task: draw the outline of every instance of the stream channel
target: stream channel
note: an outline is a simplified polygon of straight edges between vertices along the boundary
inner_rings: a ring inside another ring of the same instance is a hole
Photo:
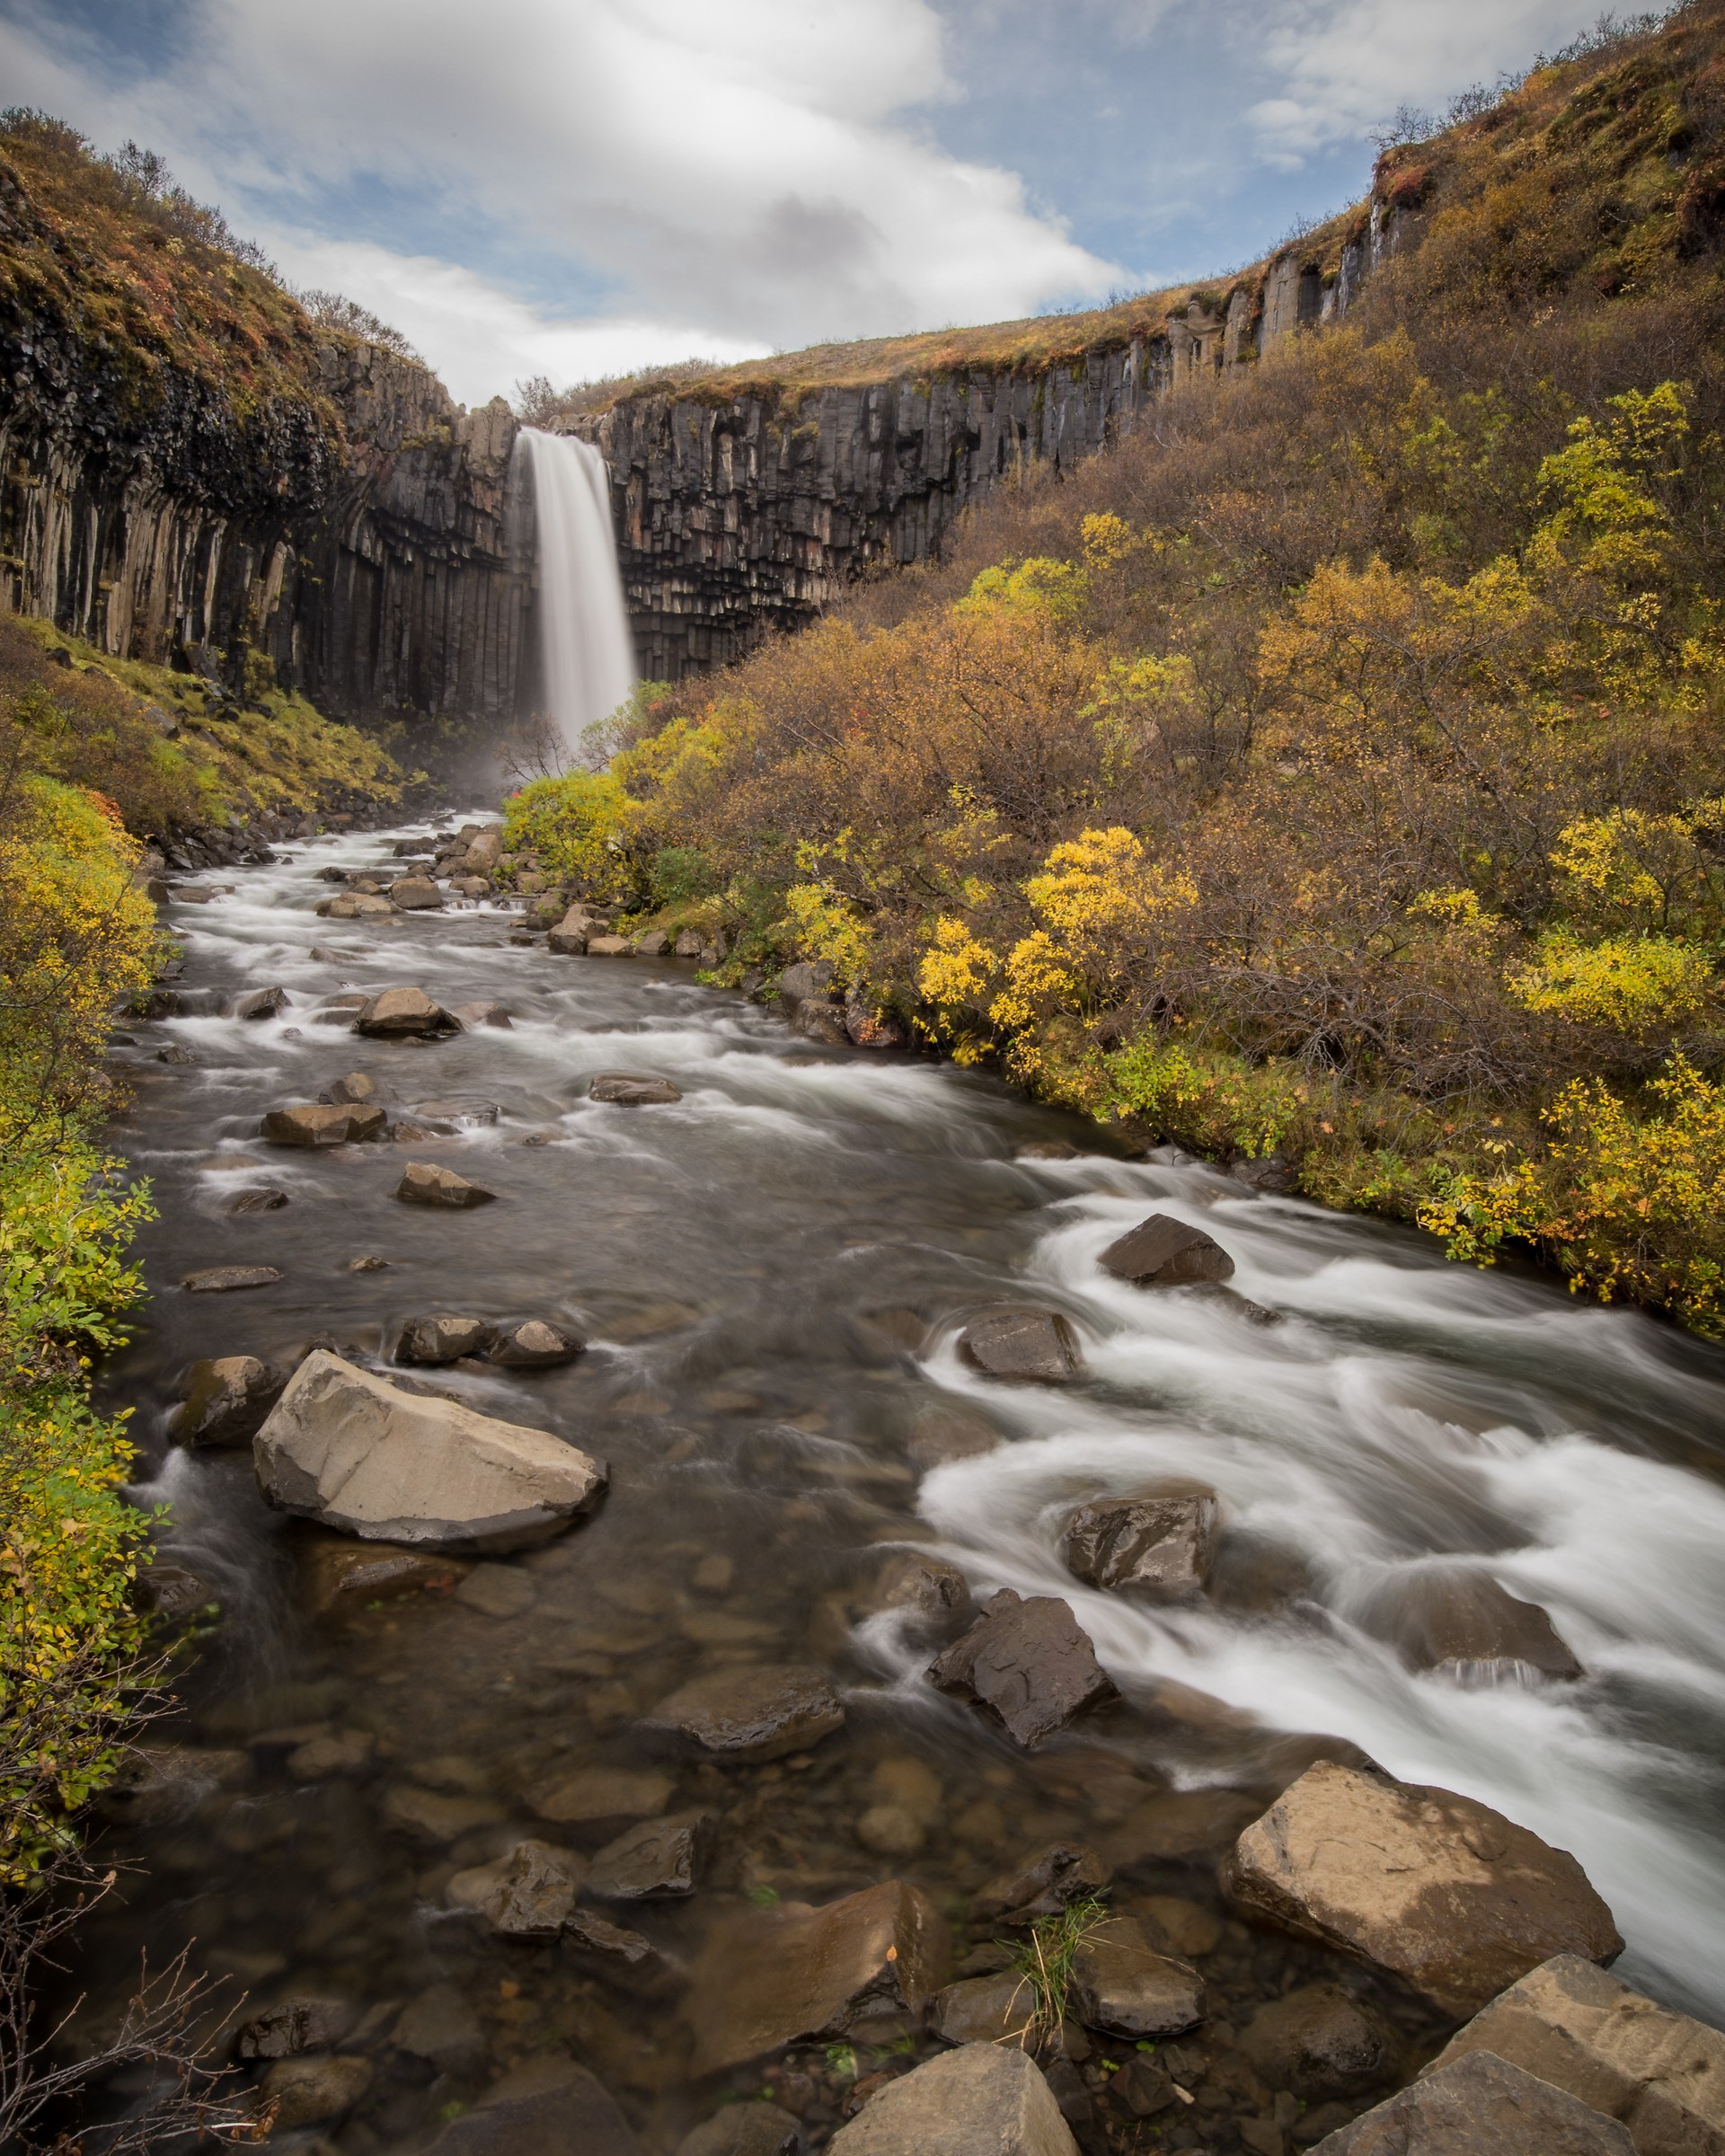
[[[1582,1305],[1549,1280],[1454,1267],[1428,1239],[1248,1188],[1202,1163],[1117,1157],[1106,1135],[928,1056],[822,1047],[673,961],[552,957],[500,900],[369,923],[318,920],[319,868],[378,862],[403,831],[313,841],[170,915],[190,992],[285,986],[292,1006],[267,1021],[187,1014],[141,1026],[116,1053],[136,1091],[116,1138],[160,1206],[139,1247],[153,1294],[146,1329],[103,1375],[107,1398],[136,1405],[142,1500],[172,1507],[166,1553],[212,1583],[222,1608],[174,1719],[151,1736],[217,1763],[182,1796],[110,1830],[109,1847],[139,1866],[90,1924],[83,1977],[99,2015],[147,1948],[154,1965],[182,1948],[260,2002],[312,1993],[365,2014],[376,2078],[332,2138],[346,2156],[419,2145],[500,2073],[542,2053],[569,2053],[599,2074],[651,2152],[667,2151],[726,2094],[759,2093],[761,2068],[696,2083],[679,1999],[632,1997],[557,1948],[522,1948],[443,1910],[446,1881],[530,1833],[580,1847],[584,1830],[535,1817],[535,1795],[589,1766],[668,1773],[668,1809],[705,1809],[712,1836],[699,1891],[618,1916],[680,1962],[776,1897],[817,1903],[903,1877],[948,1907],[1058,1837],[1093,1846],[1116,1870],[1118,1897],[1183,1896],[1216,2020],[1186,2069],[1292,1982],[1372,1979],[1317,1948],[1226,1920],[1214,1865],[1235,1832],[1314,1757],[1354,1757],[1482,1799],[1579,1858],[1630,1942],[1619,1973],[1668,2002],[1724,2019],[1725,1357],[1641,1316]],[[485,1568],[493,1589],[311,1607],[323,1533],[265,1508],[246,1448],[189,1451],[170,1445],[169,1417],[196,1357],[248,1354],[289,1366],[314,1339],[383,1370],[407,1321],[438,1311],[560,1320],[589,1343],[562,1369],[417,1374],[487,1414],[566,1436],[610,1468],[605,1502],[553,1543]],[[1029,1754],[922,1678],[929,1653],[868,1604],[884,1545],[929,1546],[961,1566],[973,1590],[1065,1596],[1123,1696]],[[1579,1681],[1468,1685],[1409,1670],[1364,1619],[1440,1562],[1478,1568],[1546,1612],[1585,1669]],[[1223,1540],[1211,1594],[1188,1607],[1147,1608],[1079,1585],[1060,1562],[1058,1524],[1075,1502],[1174,1476],[1220,1493]],[[801,1755],[727,1769],[656,1750],[638,1718],[702,1670],[754,1661],[819,1665],[844,1692],[846,1727]],[[260,1118],[358,1069],[411,1101],[491,1102],[498,1112],[435,1141],[296,1152],[261,1142]],[[1235,1290],[1278,1315],[1260,1324],[1224,1296],[1132,1289],[1099,1271],[1101,1248],[1154,1210],[1202,1224],[1236,1259]],[[1088,1365],[1076,1387],[1000,1386],[960,1365],[956,1332],[986,1305],[1027,1301],[1067,1312]],[[326,995],[415,984],[446,1007],[495,996],[513,1021],[428,1044],[364,1040],[318,1019]],[[821,2141],[850,2082],[883,2063],[806,2046],[770,2082]],[[499,1195],[466,1213],[407,1206],[393,1195],[410,1159],[450,1164]],[[1238,2147],[1222,2099],[1120,2146]],[[670,1076],[681,1101],[633,1108],[588,1100],[592,1074],[616,1068]],[[279,1268],[279,1284],[227,1294],[184,1293],[182,1275],[229,1263]],[[307,1734],[360,1732],[346,1770],[295,1779]],[[398,2012],[429,1999],[443,2045],[391,2045]],[[1444,2033],[1386,1994],[1416,2063]],[[266,1185],[289,1202],[236,1215],[235,1197]],[[1017,1157],[1064,1140],[1075,1158]]]

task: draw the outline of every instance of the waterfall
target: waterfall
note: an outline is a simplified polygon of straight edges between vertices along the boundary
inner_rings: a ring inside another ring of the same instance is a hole
[[[603,458],[594,446],[574,437],[525,428],[518,437],[518,452],[526,452],[535,501],[539,619],[545,703],[568,764],[579,763],[588,753],[581,739],[585,728],[606,719],[630,695],[636,679],[635,659],[618,566],[611,513],[609,476]]]

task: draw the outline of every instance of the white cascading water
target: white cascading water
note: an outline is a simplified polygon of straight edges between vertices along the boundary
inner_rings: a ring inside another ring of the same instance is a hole
[[[518,437],[517,452],[526,455],[535,500],[539,616],[545,702],[568,765],[588,760],[591,749],[582,741],[585,729],[608,718],[632,694],[637,676],[632,635],[624,602],[611,514],[609,475],[602,455],[593,446],[572,437],[525,428]]]

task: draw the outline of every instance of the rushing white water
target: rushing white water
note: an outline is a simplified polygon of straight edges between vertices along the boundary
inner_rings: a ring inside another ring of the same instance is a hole
[[[607,469],[597,449],[580,439],[526,428],[518,437],[518,451],[526,455],[532,477],[535,516],[539,618],[545,701],[568,764],[583,757],[583,729],[609,717],[631,694],[636,678],[635,658],[616,555]]]

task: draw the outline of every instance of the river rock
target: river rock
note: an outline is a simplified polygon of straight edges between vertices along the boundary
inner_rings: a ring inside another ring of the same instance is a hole
[[[269,1019],[291,1007],[291,999],[285,988],[279,985],[271,985],[243,994],[235,1002],[233,1013],[235,1018],[246,1021],[261,1021]]]
[[[1364,1628],[1393,1647],[1411,1669],[1436,1671],[1464,1683],[1491,1683],[1528,1674],[1561,1681],[1580,1678],[1583,1669],[1541,1606],[1514,1597],[1489,1575],[1476,1571],[1423,1568],[1410,1576],[1386,1581],[1359,1613]]]
[[[824,1672],[807,1667],[756,1665],[712,1670],[690,1681],[661,1702],[645,1719],[647,1727],[676,1734],[720,1762],[765,1761],[811,1746],[844,1726],[845,1710]]]
[[[1229,1279],[1235,1269],[1232,1258],[1205,1232],[1166,1215],[1155,1214],[1105,1249],[1099,1260],[1102,1268],[1119,1278],[1143,1287],[1220,1282]]]
[[[528,1797],[531,1808],[538,1816],[551,1822],[592,1828],[656,1816],[663,1812],[675,1787],[673,1778],[660,1771],[604,1766],[581,1767]]]
[[[468,873],[490,877],[496,871],[502,853],[503,835],[500,826],[483,826],[468,843],[463,865]]]
[[[1317,2143],[1314,2156],[1632,2156],[1635,2146],[1623,2126],[1563,2090],[1482,2050],[1429,2073]]]
[[[469,2072],[483,2054],[483,2036],[473,2007],[454,1985],[445,1983],[433,1984],[402,2009],[389,2034],[394,2047],[446,2072]]]
[[[687,2134],[677,2145],[676,2156],[797,2156],[802,2143],[800,2122],[794,2116],[770,2101],[731,2102]]]
[[[585,1352],[585,1343],[579,1337],[550,1321],[540,1319],[531,1319],[494,1330],[485,1351],[489,1360],[502,1367],[516,1369],[543,1369],[566,1364]]]
[[[253,1441],[259,1484],[270,1504],[363,1538],[417,1546],[499,1552],[544,1543],[591,1506],[606,1486],[606,1470],[580,1451],[545,1433],[488,1418],[457,1401],[410,1395],[328,1352],[317,1349],[302,1363]]]
[[[968,1325],[958,1339],[960,1356],[986,1375],[1004,1381],[1065,1383],[1082,1379],[1084,1369],[1071,1324],[1061,1312],[1025,1306],[988,1312]]]
[[[877,1579],[872,1598],[874,1610],[900,1612],[916,1636],[926,1639],[943,1639],[974,1621],[975,1610],[968,1583],[958,1566],[919,1551],[902,1551],[889,1556]]]
[[[262,1136],[278,1144],[307,1147],[329,1146],[373,1139],[381,1135],[387,1120],[384,1108],[374,1103],[295,1105],[270,1110],[262,1121]]]
[[[679,959],[700,959],[705,946],[702,932],[697,929],[685,927],[677,932],[673,947],[673,955]]]
[[[467,1568],[464,1561],[422,1551],[371,1543],[360,1545],[332,1536],[314,1538],[302,1555],[305,1599],[313,1615],[323,1615],[337,1610],[356,1610],[414,1594],[447,1595],[458,1585]]]
[[[1200,1488],[1092,1500],[1069,1515],[1062,1530],[1062,1552],[1071,1572],[1088,1585],[1162,1602],[1190,1599],[1204,1589],[1214,1560],[1219,1502],[1213,1489]]]
[[[449,889],[462,897],[476,899],[489,894],[493,888],[489,878],[478,875],[458,875],[449,879]]]
[[[1091,1640],[1077,1623],[1067,1603],[1054,1597],[1022,1598],[1004,1588],[985,1605],[979,1619],[928,1668],[928,1678],[941,1690],[967,1700],[998,1718],[1016,1742],[1028,1749],[1061,1727],[1085,1707],[1116,1697],[1115,1686],[1098,1666]]]
[[[440,1313],[411,1321],[401,1336],[394,1353],[397,1362],[427,1366],[445,1365],[478,1351],[490,1330],[486,1321],[476,1317]]]
[[[190,1447],[250,1441],[286,1380],[254,1356],[238,1356],[200,1360],[192,1365],[185,1392],[170,1427],[174,1442]]]
[[[201,1270],[182,1277],[181,1286],[188,1293],[217,1293],[255,1288],[279,1283],[284,1276],[276,1268],[265,1266],[229,1266]]]
[[[671,949],[670,939],[664,931],[656,929],[643,932],[633,939],[632,947],[633,955],[650,958],[668,956]]]
[[[276,2060],[267,2070],[259,2089],[262,2104],[273,2107],[272,2133],[279,2134],[335,2120],[350,2109],[370,2088],[374,2071],[368,2060],[356,2055],[307,2054]]]
[[[414,875],[396,879],[387,886],[387,894],[393,906],[399,912],[442,909],[445,897],[429,876]]]
[[[447,2124],[428,2147],[438,2156],[641,2156],[640,2144],[611,2096],[588,2071],[571,2063],[555,2087],[535,2093],[493,2099],[482,2096],[473,2108]]]
[[[226,1208],[229,1215],[244,1216],[284,1208],[290,1202],[288,1191],[273,1187],[256,1187],[241,1191]]]
[[[1639,2156],[1725,2156],[1725,2034],[1688,2016],[1655,2003],[1590,1961],[1562,1954],[1535,1968],[1490,2002],[1452,2038],[1427,2074],[1433,2074],[1476,2051],[1491,2054],[1560,2088],[1623,2125]]]
[[[997,1448],[1002,1441],[1001,1432],[979,1412],[962,1402],[941,1400],[922,1402],[914,1412],[907,1449],[912,1466],[925,1474],[954,1460],[980,1456]]]
[[[454,1599],[462,1605],[498,1621],[509,1621],[525,1614],[538,1601],[538,1590],[531,1576],[514,1567],[499,1563],[478,1563],[456,1587]]]
[[[887,2084],[828,2143],[832,2156],[1077,2156],[1078,2146],[1045,2076],[1023,2050],[978,2042],[939,2056]]]
[[[450,1013],[464,1030],[494,1029],[512,1029],[512,1016],[505,1005],[494,1000],[475,1000],[454,1007]]]
[[[1336,1984],[1303,1985],[1259,2009],[1240,2037],[1240,2046],[1258,2076],[1271,2089],[1287,2089],[1304,2100],[1351,2097],[1393,2076],[1396,2062],[1396,2045],[1384,2019]]]
[[[983,1922],[1004,1921],[1015,1925],[1030,1924],[1039,1917],[1056,1914],[1075,1901],[1103,1893],[1112,1876],[1105,1861],[1092,1848],[1057,1841],[1030,1861],[989,1880],[978,1891],[973,1902],[974,1914]]]
[[[588,955],[606,956],[632,956],[632,946],[629,937],[607,932],[588,935],[586,946]]]
[[[571,1852],[537,1840],[525,1840],[506,1856],[488,1865],[456,1873],[445,1890],[447,1906],[482,1915],[497,1936],[525,1940],[555,1940],[572,1911],[587,1866]]]
[[[394,909],[387,898],[364,892],[343,891],[332,897],[319,902],[315,908],[317,916],[338,920],[358,919],[391,915]]]
[[[297,1995],[264,2009],[242,2024],[235,2036],[234,2054],[245,2061],[267,2061],[332,2049],[347,2037],[359,2019],[358,2010],[348,2001]]]
[[[589,1098],[602,1103],[636,1106],[675,1102],[682,1099],[681,1091],[672,1082],[661,1076],[619,1072],[598,1073],[589,1083]]]
[[[455,1020],[417,986],[399,986],[385,990],[369,1000],[361,1009],[356,1021],[356,1030],[364,1035],[378,1038],[431,1037],[457,1029]]]
[[[809,998],[797,1004],[789,1016],[792,1030],[818,1044],[842,1047],[851,1045],[843,1011],[825,998]]]
[[[845,1030],[851,1044],[858,1047],[876,1050],[906,1049],[912,1044],[909,1029],[903,1021],[892,1013],[875,1011],[868,1004],[854,997],[845,1003],[844,1013]]]
[[[1243,1832],[1224,1868],[1224,1887],[1239,1909],[1390,1969],[1448,2014],[1467,2015],[1541,1962],[1562,1952],[1608,1961],[1623,1947],[1609,1912],[1574,1859],[1480,1803],[1440,1789],[1404,1784],[1353,1768],[1322,1761],[1306,1771],[1261,1817]]]
[[[368,1103],[381,1103],[392,1097],[388,1091],[367,1072],[353,1072],[334,1082],[320,1098],[322,1102],[341,1106],[352,1106]]]
[[[1022,2048],[1033,2048],[1031,2031],[1036,2015],[1037,1997],[1029,1978],[1017,1969],[1008,1969],[995,1974],[965,1979],[945,1988],[936,1995],[930,2011],[931,2033],[948,2045],[985,2044],[1016,2045]]]
[[[597,1899],[624,1901],[682,1897],[694,1892],[706,1815],[692,1812],[650,1820],[628,1829],[596,1854],[587,1879],[587,1892]]]
[[[394,1195],[402,1202],[455,1209],[470,1208],[494,1200],[498,1194],[446,1167],[431,1163],[413,1162],[407,1164]]]
[[[535,908],[530,911],[529,919],[535,925],[544,925],[549,928],[548,948],[557,955],[580,955],[587,951],[594,923],[583,906],[570,908],[561,920],[545,920],[546,908]]]
[[[664,1989],[677,1975],[675,1965],[641,1934],[620,1926],[589,1908],[578,1906],[565,1921],[562,1935],[566,1948],[588,1966],[627,1989],[650,1994]]]
[[[1205,2013],[1204,1985],[1196,1969],[1162,1950],[1162,1944],[1140,1919],[1127,1914],[1104,1917],[1084,1931],[1071,1959],[1071,2013],[1085,2026],[1135,2039],[1177,2035],[1200,2022]]]
[[[500,1826],[506,1815],[498,1801],[482,1795],[422,1788],[417,1784],[403,1784],[387,1790],[382,1802],[382,1817],[387,1825],[418,1841],[433,1845],[446,1845],[479,1829]]]
[[[926,1894],[901,1881],[889,1881],[817,1909],[791,1904],[771,1912],[751,1913],[713,1934],[698,1973],[694,2072],[697,2076],[745,2063],[798,2038],[839,2037],[869,2022],[916,2015],[944,1979],[950,1948],[944,1922]]]

